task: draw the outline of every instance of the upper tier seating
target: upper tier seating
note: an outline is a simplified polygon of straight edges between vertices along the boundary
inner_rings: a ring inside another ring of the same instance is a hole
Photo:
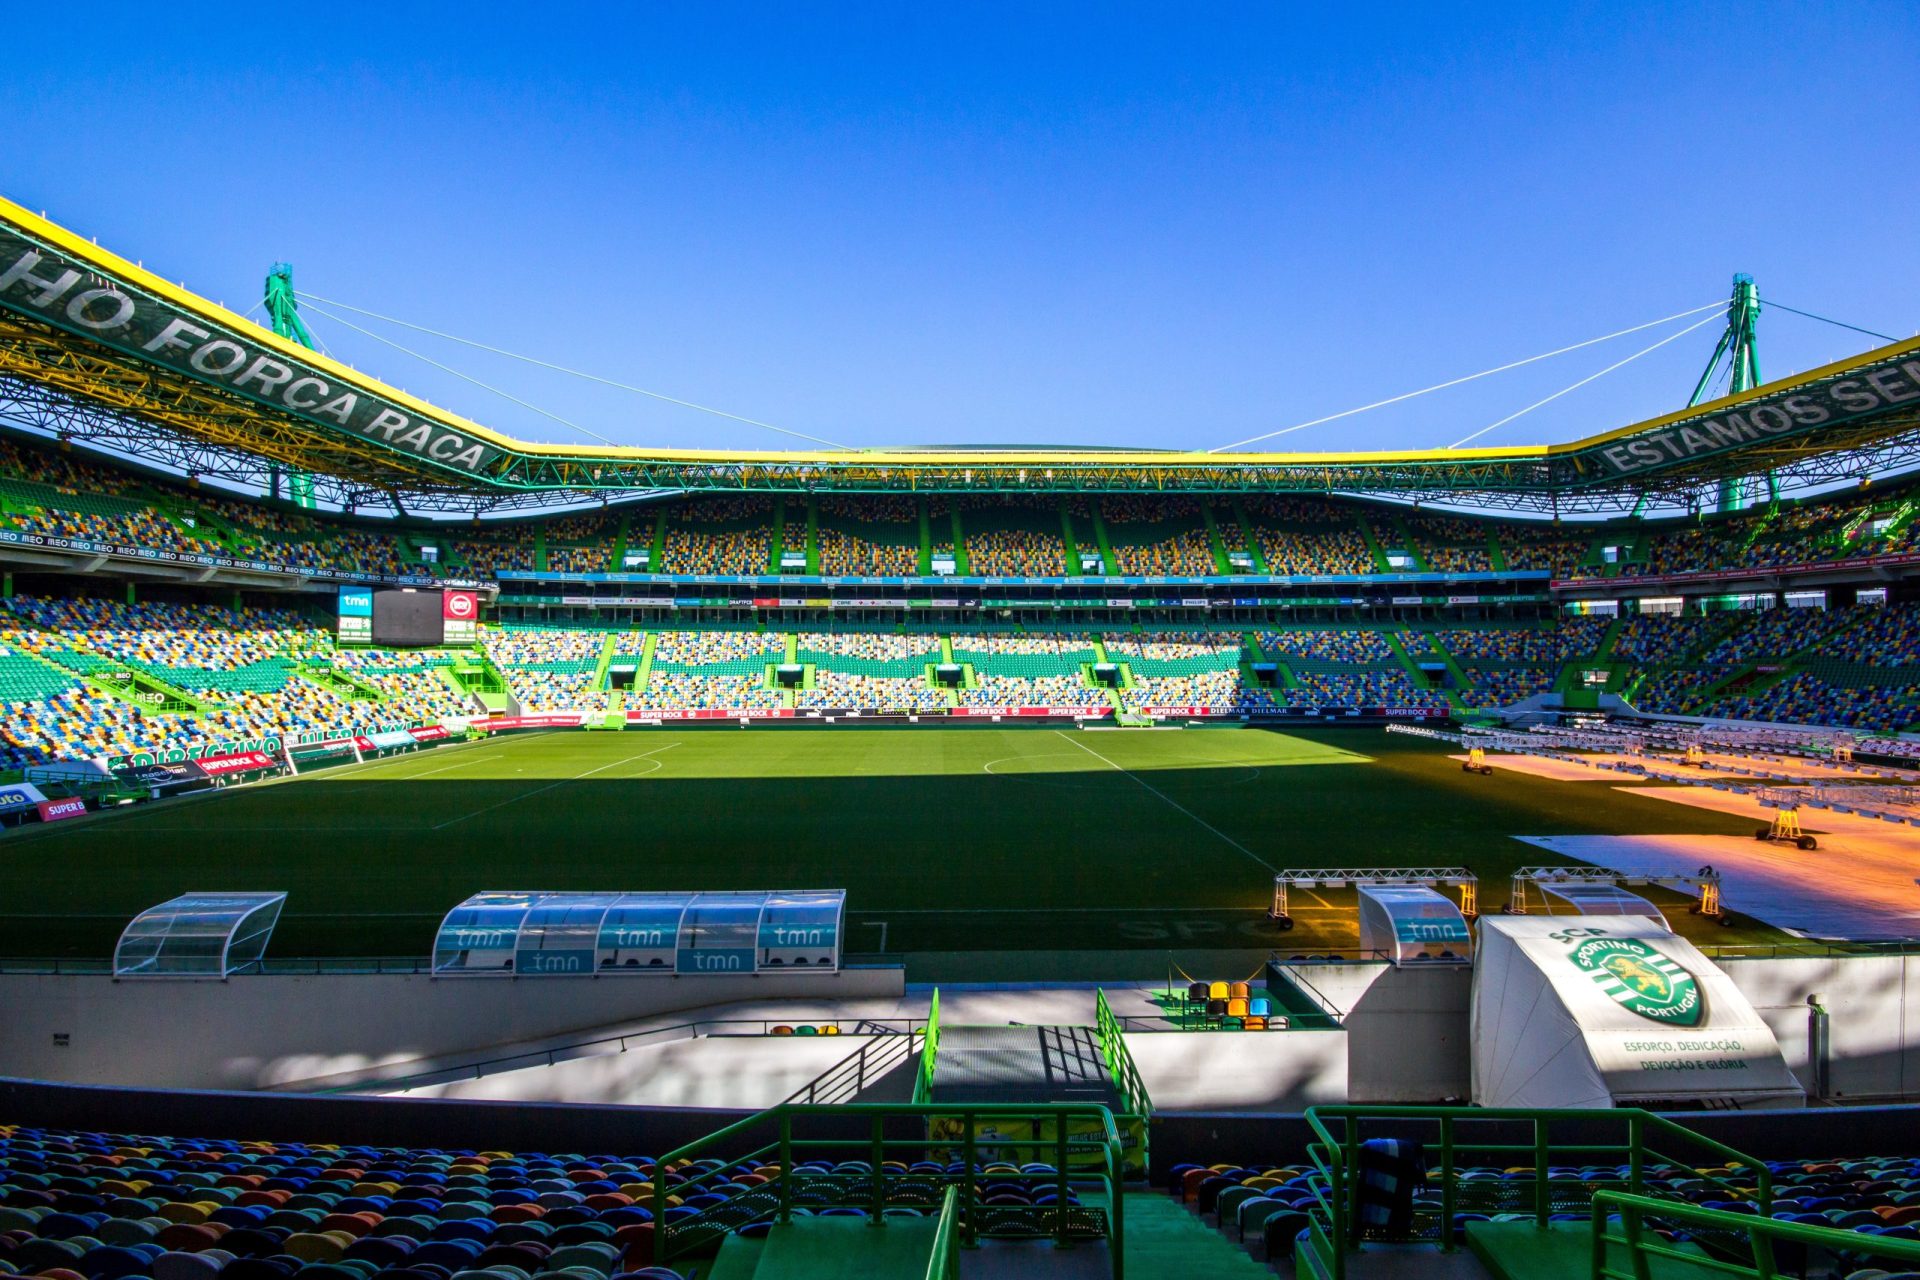
[[[1428,512],[1415,512],[1401,516],[1400,521],[1412,536],[1419,556],[1430,571],[1449,573],[1490,571],[1493,567],[1489,542],[1490,526],[1482,522]]]
[[[973,576],[996,577],[1058,577],[1078,570],[1068,568],[1060,511],[1055,504],[1040,501],[996,500],[984,495],[958,500],[969,573]],[[1090,528],[1079,537],[1092,538]]]
[[[1153,576],[1216,575],[1215,550],[1254,552],[1277,575],[1366,575],[1387,569],[1362,529],[1371,528],[1382,551],[1402,541],[1430,568],[1445,572],[1489,571],[1501,557],[1512,571],[1547,570],[1559,578],[1605,577],[1617,572],[1677,574],[1850,560],[1920,552],[1920,501],[1910,486],[1706,519],[1698,523],[1566,522],[1479,517],[1322,497],[1261,494],[1201,501],[1183,495],[1019,496],[987,493],[925,499],[928,550],[959,552],[974,577],[1055,577],[1083,572],[1079,554],[1069,565],[1068,526],[1078,553],[1096,555],[1103,528],[1118,572]],[[80,450],[0,434],[0,530],[155,550],[182,557],[229,556],[303,572],[465,577],[541,569],[559,573],[616,572],[615,549],[623,520],[629,548],[652,548],[656,514],[665,516],[656,573],[748,575],[773,573],[774,498],[762,495],[695,496],[668,503],[507,521],[394,523],[309,511],[160,475],[147,476]],[[817,498],[813,547],[822,573],[911,577],[922,571],[921,499],[900,495],[829,495]],[[806,499],[784,498],[783,549],[807,550]],[[1601,546],[1629,547],[1628,563],[1612,566],[1590,551]]]
[[[826,576],[916,576],[919,572],[920,533],[917,503],[913,499],[885,495],[858,500],[834,496],[822,498],[817,502],[819,571]],[[790,536],[788,546],[796,541]]]
[[[770,499],[750,495],[706,499],[668,510],[663,543],[663,564],[654,571],[679,574],[764,575],[776,568],[771,563],[773,505]]]
[[[1314,499],[1276,496],[1260,496],[1247,499],[1244,505],[1258,545],[1271,575],[1364,574],[1376,573],[1381,569],[1361,532],[1356,509]]]
[[[1219,573],[1199,503],[1183,498],[1163,499],[1126,495],[1105,498],[1102,508],[1107,534],[1119,572],[1126,575],[1155,576],[1207,576]]]

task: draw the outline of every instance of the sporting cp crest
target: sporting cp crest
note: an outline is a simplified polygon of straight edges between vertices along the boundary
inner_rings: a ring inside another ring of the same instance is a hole
[[[1600,937],[1585,940],[1569,956],[1575,965],[1588,973],[1607,995],[1633,1013],[1659,1023],[1689,1027],[1699,1024],[1705,1004],[1693,974],[1640,939]]]

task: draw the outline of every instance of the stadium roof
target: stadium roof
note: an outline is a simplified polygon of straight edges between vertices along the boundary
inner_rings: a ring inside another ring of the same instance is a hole
[[[453,414],[290,341],[0,198],[0,418],[32,430],[163,462],[185,472],[265,487],[272,468],[306,472],[321,481],[323,497],[350,506],[378,501],[416,511],[558,506],[593,498],[669,491],[1343,493],[1571,513],[1622,509],[1642,502],[1688,506],[1724,478],[1772,472],[1783,490],[1826,483],[1920,462],[1920,338],[1894,343],[1746,392],[1565,444],[1403,451],[1252,453],[1177,450],[935,446],[852,450],[750,451],[550,445],[517,440]]]

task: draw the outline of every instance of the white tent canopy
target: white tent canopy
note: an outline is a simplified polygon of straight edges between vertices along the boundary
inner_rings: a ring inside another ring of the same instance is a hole
[[[1658,1108],[1683,1101],[1738,1108],[1803,1106],[1805,1094],[1785,1064],[1775,1037],[1730,979],[1691,944],[1657,922],[1638,915],[1482,918],[1472,996],[1471,1067],[1473,1103],[1484,1107],[1548,1108],[1639,1106]]]

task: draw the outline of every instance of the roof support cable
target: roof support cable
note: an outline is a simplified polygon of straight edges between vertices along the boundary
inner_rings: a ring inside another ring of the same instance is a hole
[[[1722,299],[1658,319],[1420,389],[1210,449],[1208,453],[1221,453],[1307,428],[1401,402],[1530,364],[1708,311],[1724,311],[1726,301]]]
[[[332,321],[393,348],[474,385],[603,443],[613,445],[613,441],[568,419],[532,404],[371,331],[331,313],[315,304],[309,298],[308,305],[310,310]]]
[[[1689,326],[1663,338],[1648,346],[1590,375],[1456,441],[1446,447],[1456,449],[1518,418],[1598,379],[1687,334],[1716,321],[1719,317],[1710,315]]]
[[[851,446],[700,404],[504,349],[342,303],[325,299],[302,291],[297,295],[303,302],[324,304],[378,321],[402,327],[501,356],[650,398],[835,449],[851,449]]]
[[[1889,343],[1900,341],[1898,338],[1872,330],[1863,328],[1781,304],[1770,298],[1762,298],[1761,301],[1764,306],[1808,318],[1865,335],[1877,338]]]

